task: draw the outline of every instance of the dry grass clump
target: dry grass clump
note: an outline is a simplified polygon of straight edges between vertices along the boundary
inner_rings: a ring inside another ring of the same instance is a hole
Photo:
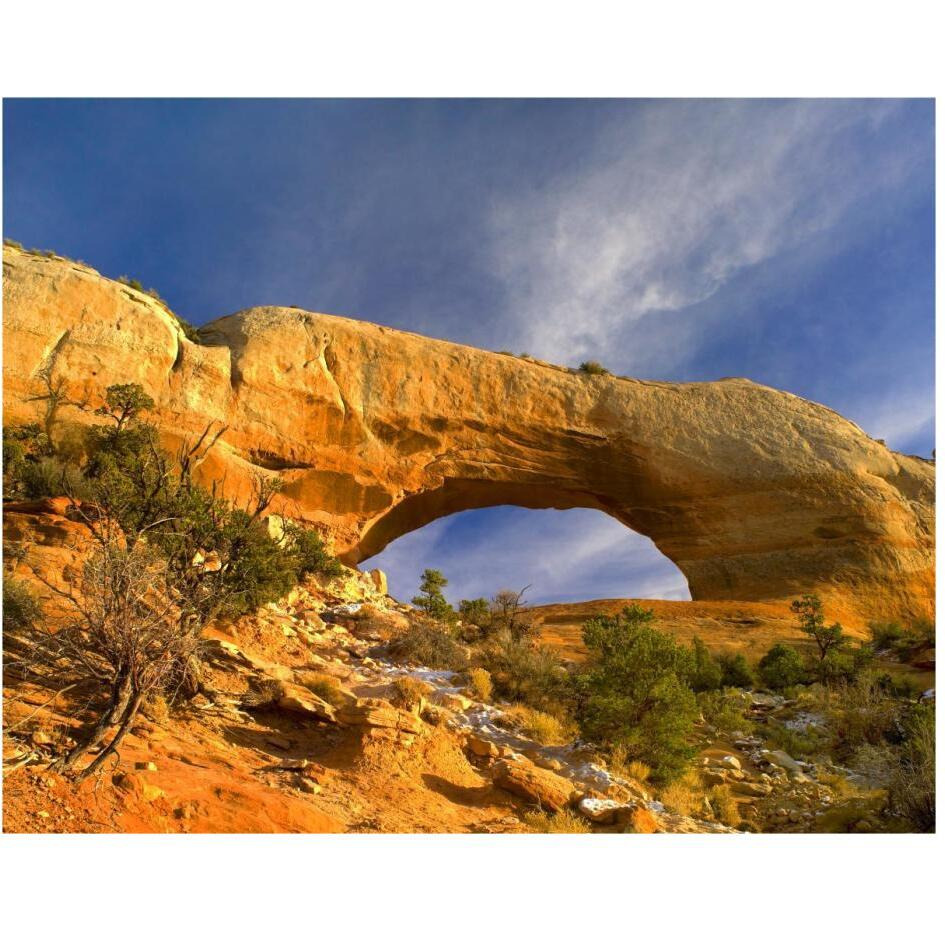
[[[555,716],[524,705],[514,705],[506,709],[498,721],[502,725],[516,730],[525,736],[544,745],[558,745],[570,743],[577,736],[577,729],[573,723],[564,721]]]
[[[639,760],[630,758],[627,748],[623,745],[617,745],[611,751],[608,762],[608,768],[615,776],[645,784],[653,773],[651,767]]]
[[[317,672],[305,672],[297,675],[298,682],[334,707],[341,707],[346,701],[346,696],[342,689],[338,679],[328,674]]]
[[[659,799],[667,809],[685,816],[695,816],[701,812],[704,794],[704,790],[698,775],[695,771],[690,770],[680,778],[663,788],[659,795]]]
[[[475,667],[469,671],[469,687],[470,691],[475,698],[482,702],[489,702],[493,693],[493,688],[491,674],[485,668],[479,667]]]
[[[537,810],[527,812],[523,818],[524,823],[535,833],[577,833],[586,834],[591,832],[590,827],[585,819],[569,810],[563,810],[553,814]]]
[[[738,806],[732,795],[731,788],[723,783],[712,787],[709,792],[708,796],[714,817],[720,822],[731,827],[737,827],[742,821]]]
[[[413,709],[421,704],[433,691],[433,687],[421,680],[407,676],[401,676],[392,683],[393,694],[391,700],[393,704],[406,709]]]

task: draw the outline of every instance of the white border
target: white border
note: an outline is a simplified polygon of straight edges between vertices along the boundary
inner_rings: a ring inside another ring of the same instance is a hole
[[[705,942],[759,939],[766,944],[849,940],[857,943],[941,940],[942,845],[939,837],[206,837],[28,837],[0,836],[0,890],[4,903],[2,922],[7,941],[109,940],[242,942],[298,935],[307,940],[494,942],[527,935],[528,940],[578,943],[604,936]],[[2,91],[4,96],[761,96],[936,96],[941,88],[942,30],[929,3],[719,2],[651,4],[586,2],[571,5],[525,2],[345,4],[172,2],[144,6],[113,2],[9,4],[2,14]]]

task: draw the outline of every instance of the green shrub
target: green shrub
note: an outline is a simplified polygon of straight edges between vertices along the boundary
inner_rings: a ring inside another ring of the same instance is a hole
[[[883,650],[891,648],[900,643],[905,636],[905,629],[898,622],[890,621],[888,622],[875,622],[869,624],[871,643],[876,650]]]
[[[795,758],[808,759],[825,751],[829,746],[829,737],[824,733],[812,728],[802,731],[791,728],[776,720],[770,719],[765,723],[758,725],[756,729],[757,734],[764,739],[768,746],[782,750]]]
[[[22,630],[26,629],[34,625],[40,618],[42,611],[39,601],[32,589],[26,582],[12,576],[4,576],[2,583],[2,624],[4,632]]]
[[[691,689],[696,693],[720,689],[722,678],[722,669],[719,662],[699,637],[694,636],[692,642],[692,667],[689,674],[688,682]]]
[[[582,362],[579,366],[579,372],[590,375],[607,375],[611,373],[598,362],[593,360]]]
[[[12,248],[20,250],[24,250],[23,244],[16,240],[9,238],[3,238],[3,244]]]
[[[30,498],[43,498],[62,493],[49,491],[53,486],[42,486],[43,482],[49,482],[53,475],[48,470],[37,474],[31,467],[54,457],[54,448],[42,427],[36,423],[31,423],[3,428],[3,496],[11,499]]]
[[[705,720],[716,729],[729,733],[740,731],[746,731],[749,727],[745,714],[747,707],[744,695],[739,690],[730,689],[703,692],[698,694],[697,699],[699,707]]]
[[[933,620],[927,619],[920,619],[915,622],[911,629],[911,636],[919,644],[925,646],[935,646],[935,624]]]
[[[678,776],[686,767],[694,752],[689,742],[698,713],[695,696],[685,683],[692,671],[692,657],[689,650],[676,644],[672,637],[652,628],[653,613],[633,605],[614,617],[601,616],[587,622],[583,629],[584,642],[591,654],[587,670],[576,679],[579,702],[578,716],[583,736],[606,745],[625,745],[631,757],[644,761],[652,768],[655,781],[664,783]]]
[[[143,284],[138,280],[125,275],[120,275],[116,281],[117,281],[137,291],[144,293],[145,291]]]
[[[27,499],[35,500],[65,496],[80,500],[90,498],[90,491],[87,482],[80,469],[73,464],[65,463],[54,455],[24,464],[21,475],[22,496]]]
[[[814,668],[814,675],[818,681],[825,685],[835,685],[854,682],[869,665],[873,658],[873,649],[863,646],[859,647],[843,646],[836,648],[830,649]]]
[[[752,688],[755,683],[754,674],[744,654],[740,653],[720,653],[718,657],[722,675],[721,686],[748,689]]]
[[[913,700],[920,694],[920,686],[914,678],[904,673],[893,673],[881,673],[875,677],[877,685],[888,695],[897,698]]]
[[[491,624],[491,615],[489,603],[484,597],[471,600],[464,599],[459,602],[458,611],[463,628],[464,638],[475,640],[487,633]]]
[[[468,662],[466,650],[452,634],[440,624],[427,618],[420,618],[412,621],[410,628],[390,643],[388,648],[392,657],[398,660],[435,668],[458,670],[465,668]]]
[[[803,659],[797,650],[784,644],[774,644],[760,661],[758,668],[760,680],[770,689],[781,690],[796,685],[804,680],[806,675]]]
[[[285,524],[284,533],[285,539],[284,548],[292,560],[296,573],[301,577],[313,574],[329,579],[342,576],[344,568],[340,561],[326,551],[323,539],[315,529],[303,527],[295,523],[290,522]]]

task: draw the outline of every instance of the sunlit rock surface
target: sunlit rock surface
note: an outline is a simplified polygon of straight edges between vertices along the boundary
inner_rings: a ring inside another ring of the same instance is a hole
[[[693,599],[782,600],[803,592],[820,592],[834,613],[848,621],[929,616],[932,607],[934,572],[934,464],[893,452],[833,411],[804,399],[741,379],[679,384],[585,375],[554,366],[431,339],[359,321],[287,308],[254,308],[207,325],[202,346],[187,341],[171,315],[155,300],[82,265],[4,247],[4,406],[7,423],[38,418],[43,412],[41,370],[62,381],[69,399],[95,408],[108,384],[137,381],[158,401],[154,418],[171,446],[194,437],[210,422],[227,426],[201,473],[218,479],[233,498],[246,496],[256,475],[280,475],[286,484],[279,501],[285,513],[323,527],[349,563],[370,557],[395,538],[452,511],[503,504],[540,508],[596,507],[648,537],[685,573]],[[63,426],[96,422],[90,411],[68,406],[59,413]]]

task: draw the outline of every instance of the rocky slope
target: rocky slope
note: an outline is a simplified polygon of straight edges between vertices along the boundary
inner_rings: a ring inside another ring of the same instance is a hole
[[[357,832],[521,832],[524,812],[539,807],[549,812],[577,805],[598,828],[679,831],[726,831],[726,826],[664,812],[642,786],[606,772],[596,754],[578,745],[542,746],[500,725],[504,709],[474,700],[454,673],[392,663],[385,656],[384,641],[407,625],[409,609],[381,593],[370,576],[351,571],[325,588],[314,580],[252,616],[213,625],[208,632],[206,692],[171,712],[153,705],[124,742],[117,765],[102,778],[78,786],[46,770],[46,762],[71,742],[70,732],[83,721],[89,693],[60,692],[8,672],[4,682],[4,829],[8,831]],[[83,525],[67,520],[55,500],[7,507],[4,541],[25,551],[15,576],[33,582],[34,569],[54,584],[66,578],[81,556]],[[427,694],[409,705],[397,705],[396,682],[406,676],[423,682]],[[333,681],[330,702],[324,698],[326,681]],[[42,597],[50,592],[34,581]]]
[[[867,804],[848,809],[833,788],[838,771],[803,764],[747,735],[731,742],[706,723],[699,728],[701,766],[683,807],[656,799],[652,788],[621,771],[611,770],[596,750],[581,743],[541,745],[510,724],[506,706],[479,702],[456,673],[393,662],[386,643],[408,626],[412,610],[382,593],[379,579],[353,570],[326,585],[312,580],[253,615],[212,625],[207,632],[205,691],[181,705],[151,704],[125,741],[115,764],[78,787],[46,769],[48,761],[67,747],[89,712],[89,692],[63,691],[9,671],[4,676],[4,830],[14,832],[520,832],[536,829],[533,812],[569,811],[592,832],[731,832],[734,826],[796,831],[876,828]],[[19,551],[16,577],[33,582],[34,570],[53,583],[67,580],[82,556],[84,526],[63,516],[63,502],[9,504],[3,524],[6,548]],[[817,721],[779,697],[747,692],[744,699],[757,719],[776,718],[805,727]],[[730,790],[732,811],[721,820],[709,797],[715,784]],[[736,618],[766,619],[765,605],[735,605],[729,615]],[[421,683],[424,692],[404,702],[399,685],[405,677]]]
[[[826,407],[741,379],[695,384],[671,384],[583,374],[533,361],[441,342],[358,321],[286,308],[254,308],[211,323],[198,346],[188,341],[172,315],[153,298],[72,262],[4,248],[4,403],[6,422],[34,419],[43,411],[41,374],[45,369],[71,401],[95,407],[108,383],[139,382],[157,401],[156,419],[170,444],[194,436],[210,422],[227,426],[202,474],[222,480],[233,497],[246,492],[255,474],[278,472],[287,483],[281,500],[287,513],[323,527],[350,563],[365,559],[402,534],[457,510],[499,504],[561,508],[598,507],[648,537],[683,570],[695,600],[784,600],[803,592],[817,592],[850,623],[882,618],[911,619],[930,615],[934,580],[934,466],[923,459],[896,454]],[[69,406],[59,414],[63,425],[88,422],[89,412]]]

